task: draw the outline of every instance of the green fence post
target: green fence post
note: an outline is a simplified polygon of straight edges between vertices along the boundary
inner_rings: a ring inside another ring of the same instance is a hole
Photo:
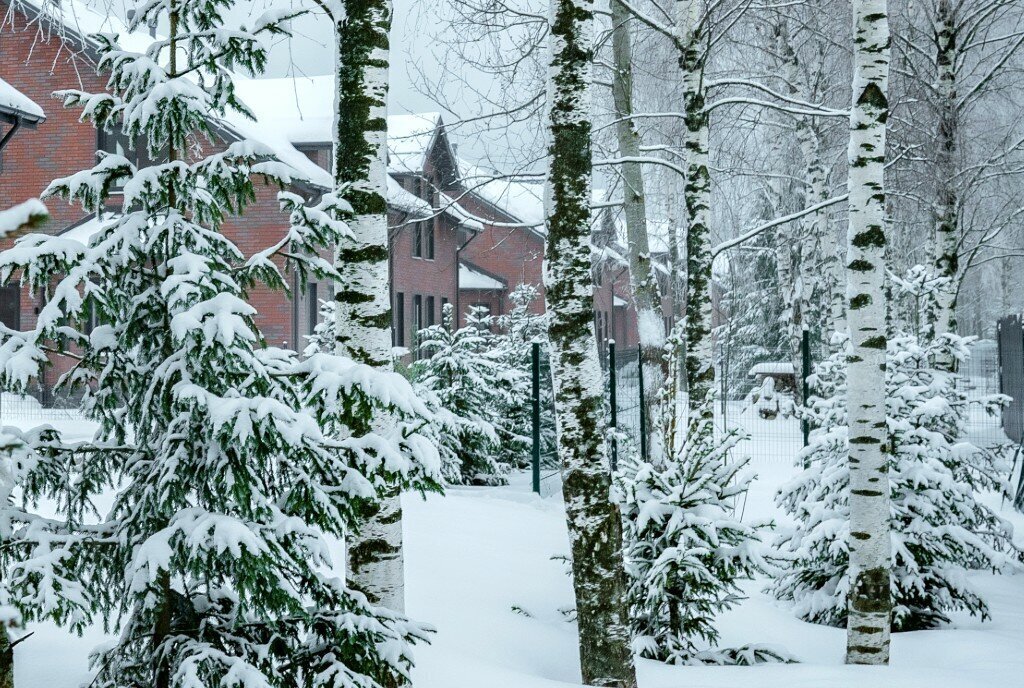
[[[540,444],[541,430],[540,425],[541,421],[540,414],[540,343],[535,341],[532,345],[532,463],[532,491],[540,495],[540,461],[541,449]]]
[[[641,348],[638,344],[637,351],[638,391],[639,397],[639,407],[640,411],[639,418],[640,435],[639,439],[640,449],[640,456],[644,462],[648,462],[647,429],[647,416],[648,410],[645,405],[645,396],[643,370]]]
[[[609,340],[608,345],[609,389],[611,421],[611,451],[610,464],[612,472],[617,471],[617,386],[615,340]]]
[[[811,374],[810,335],[809,330],[804,329],[802,333],[802,405],[808,409],[809,387],[809,378]],[[809,437],[810,427],[808,418],[805,414],[801,421],[804,448],[809,445]]]

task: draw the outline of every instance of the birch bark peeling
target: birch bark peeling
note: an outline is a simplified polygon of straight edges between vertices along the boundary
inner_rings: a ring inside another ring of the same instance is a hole
[[[334,126],[333,174],[336,194],[348,200],[354,212],[348,223],[353,237],[336,247],[335,266],[341,278],[336,290],[336,352],[381,370],[392,370],[386,186],[387,180],[387,107],[390,31],[392,12],[391,0],[346,0],[335,22],[337,98]],[[372,602],[397,611],[404,611],[404,569],[400,494],[394,491],[364,510],[362,528],[350,536],[348,544],[349,582]],[[386,433],[390,418],[379,418],[375,430]]]
[[[639,162],[624,162],[621,168],[623,183],[623,207],[626,226],[631,290],[637,315],[641,369],[644,380],[645,397],[640,411],[645,414],[650,455],[658,464],[663,444],[659,438],[659,421],[658,400],[668,372],[668,362],[664,355],[666,335],[658,284],[652,267],[646,213],[646,198],[642,167]],[[632,50],[630,30],[630,13],[619,0],[611,0],[611,10],[613,30],[612,41],[614,64],[612,90],[616,120],[616,133],[620,158],[637,159],[642,157],[640,136],[633,118],[633,101]]]
[[[609,495],[611,486],[606,455],[602,376],[593,326],[593,288],[590,241],[590,209],[592,169],[590,67],[593,56],[593,0],[554,0],[551,32],[550,105],[551,158],[548,179],[548,234],[545,250],[544,273],[555,386],[555,404],[564,493],[571,550],[583,681],[588,685],[636,688],[636,679],[631,652],[626,597],[626,580],[622,556],[622,527],[619,511]]]
[[[853,0],[854,66],[849,150],[849,213],[847,263],[848,324],[851,338],[848,365],[848,397],[850,493],[850,583],[846,663],[855,664],[888,664],[889,653],[891,602],[890,584],[891,556],[888,464],[891,450],[886,421],[885,389],[887,296],[884,286],[886,237],[884,171],[888,109],[887,95],[890,43],[886,0]]]

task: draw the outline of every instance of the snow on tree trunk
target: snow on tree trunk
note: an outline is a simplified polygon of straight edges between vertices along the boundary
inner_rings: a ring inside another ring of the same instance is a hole
[[[710,215],[711,187],[709,169],[709,116],[705,107],[706,101],[704,74],[706,55],[704,24],[700,19],[700,3],[694,0],[683,3],[678,18],[680,36],[686,37],[678,62],[681,72],[685,121],[686,180],[684,197],[687,219],[686,252],[687,260],[686,317],[685,338],[686,354],[685,363],[689,414],[693,419],[692,428],[711,429],[711,423],[697,423],[698,416],[710,418],[713,414],[713,405],[704,402],[712,394],[715,375],[711,337],[712,315],[712,262],[709,225]]]
[[[552,59],[549,73],[551,157],[548,181],[548,233],[545,251],[545,282],[554,377],[558,440],[571,551],[583,681],[588,685],[633,688],[637,683],[631,655],[625,577],[622,556],[622,525],[617,506],[610,500],[611,485],[606,455],[602,376],[593,326],[593,284],[590,241],[590,202],[592,176],[590,66],[592,58],[593,0],[555,0],[551,27]]]
[[[938,276],[948,279],[939,295],[935,326],[935,335],[956,332],[956,289],[959,267],[959,200],[957,167],[960,105],[957,99],[957,16],[950,0],[938,0],[934,30],[936,52],[935,61],[939,75],[935,86],[938,108],[938,120],[935,135],[937,196],[933,253]],[[951,370],[956,362],[945,358],[936,362],[941,369]]]
[[[621,167],[623,186],[623,206],[627,236],[630,282],[637,319],[641,369],[644,380],[645,397],[642,401],[641,412],[645,414],[650,455],[657,461],[660,454],[658,397],[667,373],[667,365],[663,352],[666,336],[658,285],[652,266],[647,224],[645,190],[642,167],[639,162],[624,162]],[[612,39],[614,65],[612,91],[615,109],[616,133],[620,158],[641,158],[641,140],[633,119],[633,94],[631,28],[629,11],[617,0],[612,0],[611,9],[613,30]]]
[[[351,235],[337,246],[335,265],[340,277],[335,293],[336,307],[335,332],[337,353],[384,371],[392,370],[391,348],[392,344],[388,251],[387,182],[387,108],[389,45],[392,8],[391,0],[344,0],[344,17],[336,17],[336,101],[333,167],[336,194],[347,199],[352,208]],[[348,538],[350,584],[366,594],[371,601],[397,611],[404,611],[404,564],[402,544],[402,512],[399,492],[388,489],[380,499],[365,506],[361,527]],[[393,419],[382,417],[375,419],[375,431],[386,433]]]
[[[884,285],[885,267],[885,216],[884,171],[888,108],[887,95],[890,42],[886,0],[854,0],[854,70],[849,151],[849,215],[847,261],[847,290],[850,345],[848,364],[848,395],[851,540],[847,664],[888,664],[891,608],[890,583],[890,513],[888,471],[890,446],[886,421],[885,390],[887,296]]]

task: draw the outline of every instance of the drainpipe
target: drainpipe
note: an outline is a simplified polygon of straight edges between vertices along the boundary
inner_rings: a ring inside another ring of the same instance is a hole
[[[16,117],[13,121],[12,127],[6,132],[0,141],[0,153],[4,149],[16,132],[20,129],[22,121],[21,117]]]
[[[455,328],[457,329],[461,326],[460,322],[462,315],[460,299],[461,293],[459,270],[461,263],[461,253],[469,244],[479,236],[483,232],[472,232],[472,236],[456,248],[455,275]]]

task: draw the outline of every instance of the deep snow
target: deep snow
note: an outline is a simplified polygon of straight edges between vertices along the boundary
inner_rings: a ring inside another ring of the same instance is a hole
[[[562,612],[573,605],[572,587],[563,558],[569,550],[560,496],[538,497],[530,493],[528,475],[516,475],[511,486],[491,488],[451,488],[446,497],[405,496],[407,610],[415,619],[433,624],[438,629],[432,644],[416,650],[415,688],[551,688],[580,686],[575,629]],[[1020,685],[1024,667],[1024,575],[973,574],[989,600],[993,616],[991,622],[961,617],[948,629],[894,635],[890,668],[844,667],[844,631],[804,623],[794,618],[784,606],[763,594],[757,581],[745,586],[750,598],[720,620],[724,644],[772,643],[798,656],[801,664],[752,667],[671,667],[647,660],[639,663],[640,688],[735,688],[850,688],[864,686],[886,688],[993,688]],[[71,688],[88,680],[87,652],[104,637],[98,630],[80,639],[47,625],[16,648],[17,688]],[[772,496],[776,487],[794,472],[783,460],[755,456],[753,465],[759,474],[744,510],[747,519],[775,516]],[[73,435],[89,432],[85,422],[59,421],[52,423]],[[1012,515],[1018,530],[1024,534],[1024,517]]]

